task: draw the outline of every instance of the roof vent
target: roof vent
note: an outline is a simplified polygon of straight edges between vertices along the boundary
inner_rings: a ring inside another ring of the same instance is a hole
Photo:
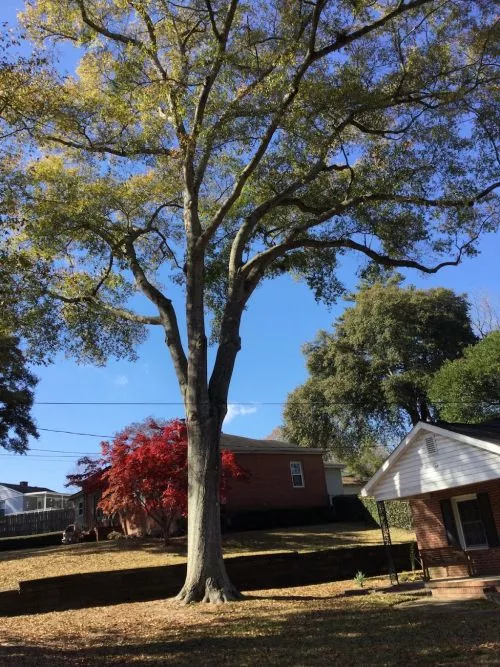
[[[28,482],[26,481],[20,481],[19,486],[23,488],[29,487],[28,486]]]
[[[426,449],[429,456],[436,456],[437,454],[437,445],[435,439],[433,435],[432,435],[425,438]]]

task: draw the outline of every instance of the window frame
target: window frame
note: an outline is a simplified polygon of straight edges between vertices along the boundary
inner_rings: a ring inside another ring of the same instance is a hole
[[[299,461],[290,461],[289,463],[290,475],[291,473],[292,486],[294,489],[305,488],[305,480],[302,463]],[[300,469],[300,473],[295,473],[291,470],[293,465],[297,465]],[[295,484],[294,477],[299,477],[299,474],[301,479],[302,484]]]
[[[488,538],[486,534],[486,529],[482,516],[481,519],[481,523],[483,524],[483,528],[486,540],[484,544],[467,546],[463,529],[462,522],[458,506],[460,502],[464,502],[472,500],[477,500],[477,494],[475,493],[452,497],[451,499],[451,503],[456,526],[461,547],[465,551],[489,549]]]

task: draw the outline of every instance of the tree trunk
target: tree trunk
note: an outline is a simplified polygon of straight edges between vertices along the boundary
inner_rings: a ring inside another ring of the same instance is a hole
[[[188,441],[188,556],[186,582],[176,599],[184,603],[204,601],[218,603],[241,599],[241,595],[231,583],[226,572],[222,554],[219,493],[221,471],[220,438],[222,423],[227,411],[227,396],[236,356],[240,348],[239,325],[245,301],[229,297],[221,326],[219,348],[209,387],[207,372],[207,345],[204,316],[204,247],[193,239],[188,248],[186,284],[186,314],[188,338],[187,377],[184,394],[187,421]],[[200,227],[197,214],[194,210],[185,214],[187,229],[196,229]]]
[[[215,603],[238,600],[243,597],[231,583],[226,572],[222,554],[219,491],[221,462],[220,453],[220,424],[218,419],[213,417],[203,422],[188,419],[188,455],[189,477],[188,504],[188,560],[186,580],[182,589],[176,599],[184,603],[205,601]]]

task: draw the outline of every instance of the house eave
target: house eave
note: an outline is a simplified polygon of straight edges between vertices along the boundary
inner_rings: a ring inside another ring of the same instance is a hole
[[[288,447],[279,448],[253,447],[243,447],[234,446],[230,447],[221,445],[221,450],[228,450],[238,454],[270,454],[268,455],[277,454],[293,454],[297,456],[310,455],[308,454],[318,455],[322,455],[324,450],[317,448],[310,448]]]

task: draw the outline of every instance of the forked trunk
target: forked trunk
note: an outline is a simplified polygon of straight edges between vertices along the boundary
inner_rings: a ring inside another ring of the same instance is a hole
[[[220,426],[212,418],[202,423],[188,419],[188,451],[189,473],[188,508],[188,564],[185,584],[176,599],[184,603],[205,601],[215,603],[238,600],[243,597],[231,583],[226,572],[222,554],[220,514],[219,487],[221,470],[220,447]]]

